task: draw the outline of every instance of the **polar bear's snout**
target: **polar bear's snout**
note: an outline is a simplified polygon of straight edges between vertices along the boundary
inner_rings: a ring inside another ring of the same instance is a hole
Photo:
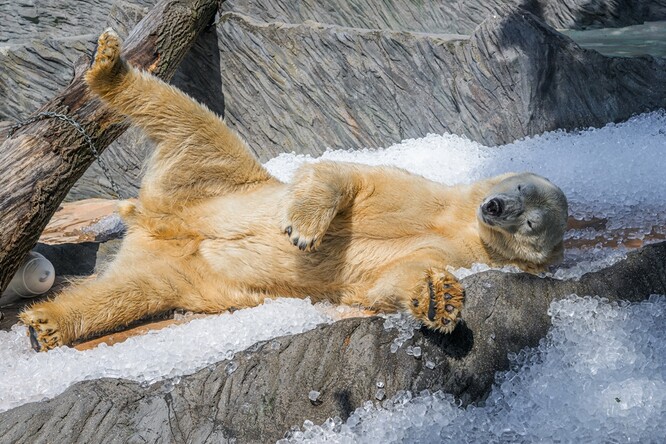
[[[501,199],[497,198],[493,198],[482,205],[482,212],[486,215],[495,217],[499,217],[503,211],[503,203]]]
[[[490,225],[494,225],[498,223],[509,222],[518,217],[524,212],[524,200],[519,196],[514,196],[504,193],[489,197],[481,204],[480,211],[484,221]]]

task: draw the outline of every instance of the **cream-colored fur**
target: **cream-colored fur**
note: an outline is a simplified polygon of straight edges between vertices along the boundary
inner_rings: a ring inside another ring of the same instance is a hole
[[[462,267],[479,261],[494,265],[513,264],[535,272],[557,257],[563,230],[545,227],[553,239],[540,236],[536,246],[500,224],[483,214],[494,189],[519,176],[507,175],[463,186],[447,187],[396,168],[325,162],[302,166],[291,184],[285,184],[272,177],[250,153],[243,141],[217,116],[176,89],[131,67],[119,57],[120,47],[116,34],[108,31],[100,36],[95,61],[86,78],[91,90],[114,110],[127,115],[157,142],[137,203],[124,202],[121,211],[129,229],[117,258],[100,277],[66,289],[53,300],[36,304],[20,316],[30,328],[34,347],[44,350],[126,325],[142,317],[177,308],[206,313],[256,306],[268,297],[306,297],[388,311],[409,310],[430,328],[450,333],[460,318],[463,300],[463,288],[443,267]],[[523,180],[530,183],[536,180],[530,176]]]

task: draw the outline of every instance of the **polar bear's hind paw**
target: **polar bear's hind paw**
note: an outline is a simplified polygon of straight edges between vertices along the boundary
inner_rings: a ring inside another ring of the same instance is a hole
[[[412,314],[428,328],[445,333],[452,332],[461,318],[461,313],[464,301],[464,289],[458,280],[451,274],[443,270],[435,270],[431,269],[426,271],[425,278],[417,290],[410,307]]]

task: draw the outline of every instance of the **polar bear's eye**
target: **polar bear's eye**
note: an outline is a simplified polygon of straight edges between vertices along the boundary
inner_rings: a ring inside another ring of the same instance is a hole
[[[518,185],[517,189],[519,190],[517,191],[521,191],[522,189],[522,185]]]
[[[531,221],[528,220],[527,222],[527,226],[528,225],[530,229],[533,229],[533,225]]]

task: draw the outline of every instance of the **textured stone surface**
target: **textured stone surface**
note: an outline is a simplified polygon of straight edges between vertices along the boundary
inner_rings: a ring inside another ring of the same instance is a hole
[[[386,29],[432,33],[451,33],[470,34],[478,24],[495,14],[502,15],[514,8],[519,7],[534,14],[555,28],[578,29],[589,27],[615,27],[666,19],[666,0],[419,0],[398,1],[394,0],[349,0],[339,1],[301,0],[296,2],[289,0],[228,0],[221,4],[221,10],[239,12],[267,22],[302,23],[306,20],[359,28]]]
[[[245,137],[262,161],[287,150],[320,155],[327,147],[352,149],[385,146],[407,138],[448,131],[488,144],[500,144],[552,129],[599,126],[664,106],[663,62],[647,59],[615,60],[582,50],[533,19],[514,12],[516,4],[558,27],[613,26],[662,17],[666,0],[646,2],[570,0],[564,1],[433,1],[384,2],[377,0],[358,0],[347,2],[268,2],[264,0],[233,0],[222,3],[223,8],[248,15],[228,15],[200,37],[172,82],[223,115],[226,92],[229,122]],[[7,43],[0,52],[0,95],[8,98],[0,104],[0,138],[9,122],[26,116],[71,80],[73,61],[92,50],[95,35],[108,24],[125,35],[155,0],[133,0],[65,2],[27,0],[19,4],[4,2],[4,10],[17,24],[0,30],[0,40]],[[102,154],[123,198],[136,196],[145,160],[154,146],[136,129],[131,129]],[[67,200],[116,196],[99,165],[94,163],[72,190]],[[485,18],[495,14],[469,37],[434,34],[450,32],[470,33]]]
[[[639,301],[654,293],[666,294],[666,243],[660,243],[629,254],[627,259],[605,270],[586,275],[579,281],[558,281],[525,274],[484,273],[471,276],[463,281],[467,292],[466,321],[449,337],[421,330],[396,353],[388,351],[396,330],[385,331],[381,318],[348,319],[304,333],[258,344],[232,358],[239,367],[229,376],[226,371],[227,360],[174,382],[163,382],[147,387],[121,380],[100,380],[79,383],[52,400],[25,405],[0,414],[0,435],[5,442],[58,442],[77,437],[79,442],[222,442],[226,438],[235,438],[240,442],[270,442],[280,438],[290,427],[308,419],[317,423],[335,415],[345,418],[365,401],[374,398],[377,381],[384,381],[387,398],[401,390],[443,390],[454,394],[466,403],[482,399],[490,387],[496,371],[508,368],[507,354],[538,343],[550,326],[547,309],[551,301],[575,293],[579,295],[602,295],[612,300],[622,299]],[[403,348],[409,345],[419,345],[423,350],[421,360],[408,355]],[[309,390],[319,390],[321,403],[308,400]],[[425,365],[428,360],[437,364],[432,370]]]
[[[526,12],[486,20],[470,37],[419,34],[404,32],[362,30],[310,23],[299,25],[260,22],[234,13],[225,13],[218,24],[222,74],[226,104],[226,119],[248,142],[263,161],[284,151],[320,154],[327,148],[346,149],[387,146],[407,138],[422,137],[429,133],[452,132],[485,144],[494,145],[560,128],[570,129],[595,126],[626,119],[635,114],[666,106],[666,62],[661,58],[608,58],[584,49]]]
[[[97,34],[103,30],[110,16],[125,15],[131,15],[139,8],[144,9],[154,4],[156,0],[25,0],[18,1],[7,0],[0,0],[0,20],[3,25],[0,29],[0,43],[5,44],[25,43],[31,40],[47,38],[66,38],[88,34]],[[127,23],[123,19],[120,23]]]

